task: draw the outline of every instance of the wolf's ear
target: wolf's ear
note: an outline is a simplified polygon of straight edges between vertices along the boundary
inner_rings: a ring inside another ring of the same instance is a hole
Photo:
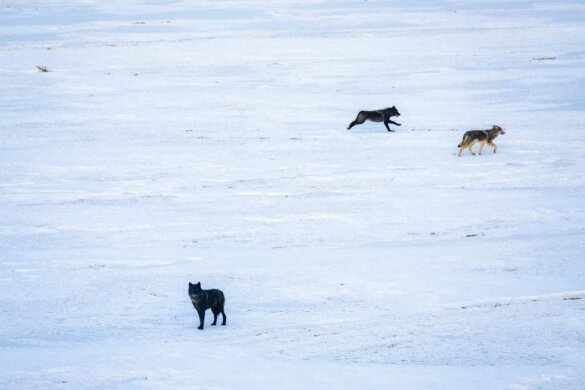
[[[192,285],[192,283],[190,281],[189,284],[190,288]]]
[[[196,286],[201,287],[201,283],[199,281],[196,285]]]
[[[395,106],[391,107],[395,109],[396,107]]]

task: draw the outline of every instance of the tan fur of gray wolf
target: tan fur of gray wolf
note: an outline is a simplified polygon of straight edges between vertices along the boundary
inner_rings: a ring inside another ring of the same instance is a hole
[[[473,144],[480,142],[479,155],[482,155],[483,149],[486,144],[493,149],[494,153],[496,153],[497,145],[492,141],[500,134],[505,134],[505,132],[500,126],[494,125],[491,129],[485,130],[472,130],[465,133],[461,142],[458,146],[459,150],[458,156],[461,157],[463,150],[467,148],[473,156],[475,154],[472,149]]]

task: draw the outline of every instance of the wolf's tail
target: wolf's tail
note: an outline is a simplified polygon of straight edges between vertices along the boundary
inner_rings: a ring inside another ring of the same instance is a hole
[[[466,144],[467,138],[468,140],[468,136],[469,135],[465,134],[462,139],[461,143],[459,143],[457,147],[461,147]]]

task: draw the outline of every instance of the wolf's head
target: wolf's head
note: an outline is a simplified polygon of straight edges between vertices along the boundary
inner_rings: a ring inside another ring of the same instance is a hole
[[[399,117],[400,115],[400,114],[396,108],[395,106],[394,106],[389,109],[390,111],[391,116],[395,116]]]
[[[195,284],[193,284],[189,282],[189,288],[188,292],[190,296],[199,294],[202,290],[201,287],[201,283],[199,282]]]
[[[494,131],[498,134],[503,134],[501,135],[505,134],[505,131],[499,126],[495,125],[492,127],[492,131]]]

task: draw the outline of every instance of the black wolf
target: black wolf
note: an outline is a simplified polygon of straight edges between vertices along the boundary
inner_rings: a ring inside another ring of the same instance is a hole
[[[497,147],[493,140],[500,134],[505,134],[504,130],[500,126],[494,125],[491,129],[485,130],[472,130],[465,133],[461,142],[458,146],[460,148],[458,155],[460,158],[464,149],[467,148],[473,156],[475,154],[472,149],[472,147],[476,142],[480,143],[479,155],[483,155],[482,154],[483,149],[486,144],[493,148],[495,154]]]
[[[210,308],[214,315],[214,322],[210,325],[216,325],[217,318],[220,312],[222,314],[223,320],[222,325],[226,325],[226,316],[224,310],[225,297],[222,291],[217,289],[202,290],[200,281],[196,284],[189,283],[189,288],[188,292],[194,307],[199,315],[200,323],[198,329],[203,330],[204,328],[205,311]]]
[[[398,117],[400,114],[394,105],[393,107],[372,111],[360,111],[357,116],[355,120],[351,122],[347,130],[351,129],[354,125],[361,124],[368,120],[375,122],[383,122],[388,131],[390,132],[394,131],[389,128],[388,124],[391,123],[398,126],[402,125],[389,119],[394,116]]]

